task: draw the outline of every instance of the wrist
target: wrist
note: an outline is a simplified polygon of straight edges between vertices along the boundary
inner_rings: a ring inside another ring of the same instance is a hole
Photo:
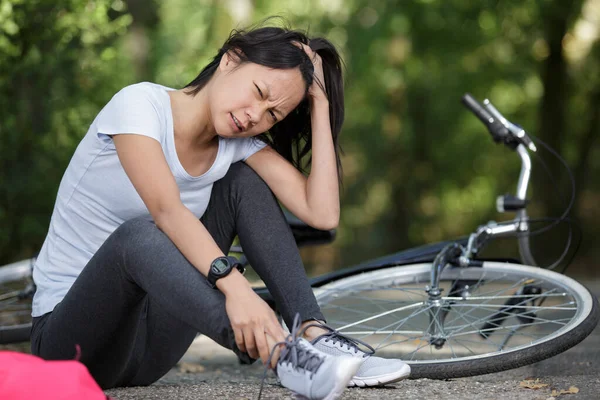
[[[211,287],[216,288],[217,281],[226,277],[235,269],[239,271],[243,275],[245,268],[239,262],[235,257],[227,256],[219,256],[213,260],[211,264],[207,275],[207,279]]]
[[[233,269],[228,275],[222,278],[218,279],[216,283],[216,287],[227,297],[231,296],[233,294],[238,294],[245,289],[250,288],[250,284],[244,277],[237,269]]]
[[[329,101],[327,97],[323,92],[322,94],[313,96],[311,99],[311,104],[313,108],[317,108],[319,109],[323,108],[327,110],[329,109]]]

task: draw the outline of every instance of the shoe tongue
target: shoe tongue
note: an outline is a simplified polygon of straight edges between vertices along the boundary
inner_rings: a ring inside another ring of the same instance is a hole
[[[298,365],[311,372],[315,372],[322,363],[323,362],[323,358],[312,346],[307,340],[302,338],[298,338],[298,357],[297,359]]]
[[[314,339],[311,343],[315,344],[321,340],[331,340],[335,345],[337,342],[341,342],[342,346],[347,346],[349,349],[361,352],[362,353],[371,355],[375,353],[375,351],[372,346],[360,340],[346,336],[335,330],[331,329],[329,333],[324,334]],[[369,349],[367,351],[363,350],[358,345],[362,345]]]
[[[310,342],[306,339],[300,337],[300,338],[296,339],[298,340],[298,345],[304,349],[308,350],[313,348],[312,343],[313,342]]]
[[[330,333],[325,334],[318,337],[312,342],[314,344],[319,341],[322,340],[329,340],[333,342],[334,344],[338,343],[338,342],[342,344],[342,346],[346,346],[351,349],[358,349],[358,347],[344,336],[334,332],[330,332]]]

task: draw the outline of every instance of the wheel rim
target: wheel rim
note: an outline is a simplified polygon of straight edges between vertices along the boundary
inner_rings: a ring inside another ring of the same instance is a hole
[[[31,297],[26,297],[22,298],[23,291],[31,281],[31,265],[30,260],[25,260],[20,262],[8,265],[0,268],[0,330],[17,329],[22,329],[30,325],[31,321]]]
[[[442,306],[451,305],[443,326],[444,345],[439,349],[431,344],[430,313],[443,311],[443,307],[437,309],[429,303],[425,287],[430,282],[431,264],[417,264],[374,271],[346,278],[315,289],[315,294],[329,325],[345,334],[362,340],[372,345],[380,356],[400,357],[412,364],[445,363],[478,359],[520,350],[543,343],[565,334],[583,322],[591,311],[592,299],[587,290],[574,280],[556,273],[538,268],[513,264],[486,262],[483,268],[446,268],[441,276],[440,285],[443,289]],[[523,286],[542,288],[542,293],[535,295],[514,295]],[[457,280],[471,283],[467,289],[450,293],[451,283]],[[484,331],[486,321],[498,321],[497,316],[506,316],[505,320]],[[518,300],[507,310],[505,303],[510,298]],[[486,340],[481,335],[482,330],[489,335]]]

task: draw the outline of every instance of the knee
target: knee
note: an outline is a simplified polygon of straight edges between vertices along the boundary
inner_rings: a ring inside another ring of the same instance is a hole
[[[138,217],[128,220],[123,223],[115,230],[110,238],[122,247],[143,247],[146,245],[155,246],[157,241],[162,239],[164,235],[150,218],[145,216],[142,217]]]
[[[236,162],[230,166],[229,170],[222,180],[230,183],[241,185],[267,185],[258,174],[249,166],[243,162]]]
[[[239,193],[241,194],[250,191],[255,194],[272,195],[271,190],[261,177],[250,167],[245,162],[238,162],[231,165],[226,175],[220,180],[216,182],[216,184],[227,188],[230,193]]]

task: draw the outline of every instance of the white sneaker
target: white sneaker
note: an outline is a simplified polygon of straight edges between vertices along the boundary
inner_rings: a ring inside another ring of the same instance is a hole
[[[295,393],[297,398],[312,400],[333,400],[338,398],[343,392],[363,362],[361,358],[346,356],[333,356],[318,350],[308,341],[302,338],[299,331],[300,321],[299,315],[297,313],[292,331],[285,342],[281,342],[276,345],[284,344],[285,346],[282,350],[276,368],[276,373],[281,384]],[[262,392],[262,386],[259,395],[259,399]]]
[[[329,330],[329,333],[319,336],[311,342],[315,348],[330,355],[347,357],[349,355],[363,360],[362,364],[356,373],[350,381],[348,386],[356,386],[363,387],[383,385],[399,381],[406,378],[410,375],[411,370],[409,365],[398,359],[389,359],[373,356],[375,351],[372,347],[365,343],[345,336],[322,323],[312,325]],[[370,353],[366,353],[359,348],[359,343],[369,348]]]
[[[277,365],[277,374],[282,385],[299,395],[311,400],[330,400],[337,399],[343,392],[361,365],[363,360],[353,357],[346,356],[338,357],[329,355],[316,349],[306,340],[302,338],[296,338],[294,342],[290,342]]]

